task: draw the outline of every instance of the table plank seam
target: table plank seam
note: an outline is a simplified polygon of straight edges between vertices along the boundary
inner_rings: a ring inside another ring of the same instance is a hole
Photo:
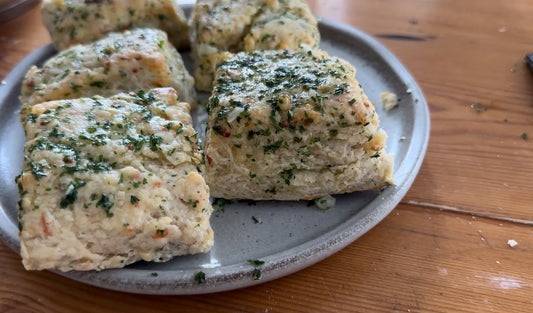
[[[406,202],[400,202],[403,204],[411,205],[428,209],[437,209],[440,211],[451,212],[471,216],[489,219],[496,221],[500,221],[509,222],[515,224],[525,225],[529,226],[533,226],[533,220],[528,220],[516,218],[500,216],[493,216],[480,213],[468,212],[462,208],[439,204],[414,200],[410,200]]]

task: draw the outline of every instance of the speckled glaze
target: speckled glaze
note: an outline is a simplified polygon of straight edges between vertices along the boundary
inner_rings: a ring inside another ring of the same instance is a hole
[[[397,183],[381,191],[359,192],[335,196],[337,203],[334,209],[323,212],[303,201],[295,202],[268,201],[262,202],[235,202],[214,213],[211,220],[215,235],[215,245],[209,253],[190,256],[178,257],[167,263],[152,263],[140,262],[122,269],[107,270],[99,272],[79,272],[57,273],[69,278],[104,288],[134,293],[168,295],[213,293],[245,287],[269,281],[295,272],[322,260],[343,248],[371,229],[392,211],[409,189],[422,163],[429,137],[429,111],[421,90],[412,77],[397,59],[383,46],[367,35],[347,26],[321,19],[319,23],[322,39],[321,47],[331,55],[344,58],[357,68],[357,77],[370,99],[375,102],[382,126],[388,134],[387,149],[395,158],[394,178]],[[8,76],[0,87],[0,235],[6,244],[14,250],[19,251],[17,220],[17,207],[18,193],[14,178],[21,170],[24,133],[18,121],[20,83],[27,69],[33,64],[41,64],[56,52],[48,45],[37,50],[21,62]],[[395,92],[401,100],[399,107],[385,112],[379,100],[379,94],[384,91]],[[202,129],[205,112],[200,111],[194,112],[197,127]],[[200,285],[194,278],[199,271],[205,272],[206,281]],[[256,267],[261,271],[261,280],[253,280],[252,273]],[[254,266],[247,263],[249,259],[265,261],[264,265]],[[186,63],[190,60],[187,52],[182,52]],[[185,11],[191,11],[188,4]],[[205,99],[206,95],[198,95]]]

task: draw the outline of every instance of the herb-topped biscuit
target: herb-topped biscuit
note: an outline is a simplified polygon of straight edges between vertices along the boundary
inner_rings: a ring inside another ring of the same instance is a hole
[[[30,105],[52,100],[71,99],[82,97],[90,97],[95,95],[110,96],[118,93],[143,89],[147,90],[159,87],[173,87],[177,91],[181,101],[193,104],[194,100],[192,90],[194,80],[188,73],[184,66],[182,58],[176,50],[168,41],[167,35],[161,30],[147,28],[109,34],[96,42],[86,45],[78,45],[63,51],[49,60],[40,68],[33,66],[26,75],[22,84],[21,100],[23,107]]]
[[[56,50],[63,50],[75,44],[85,44],[99,39],[108,33],[122,31],[127,29],[148,27],[161,29],[165,31],[176,48],[189,47],[189,41],[187,20],[183,11],[176,1],[171,0],[50,0],[44,0],[41,9],[43,23],[49,32]]]
[[[259,14],[254,18],[249,30],[244,38],[244,51],[280,49],[296,49],[303,45],[318,48],[320,37],[317,26],[317,22],[306,2],[298,0],[266,1]]]
[[[196,140],[197,134],[192,125],[188,103],[178,103],[176,92],[168,87],[145,92],[121,94],[108,98],[97,97],[47,102],[31,106],[22,121],[26,134],[22,174],[17,179],[20,191],[19,218],[22,258],[26,269],[95,270],[121,267],[139,260],[162,262],[178,255],[207,252],[213,244],[213,233],[209,223],[212,208],[209,199],[209,189],[199,171],[202,159]]]
[[[317,48],[319,43],[320,37],[316,21],[305,0],[198,0],[194,9],[190,28],[192,53],[194,61],[194,76],[196,80],[196,89],[206,91],[211,91],[215,67],[219,60],[219,53],[229,52],[250,51],[261,49],[297,49],[301,44]]]
[[[231,199],[242,198],[259,200],[270,199],[287,200],[312,199],[331,194],[336,194],[368,189],[378,189],[392,183],[393,159],[385,150],[386,133],[379,128],[379,120],[373,105],[367,98],[355,77],[355,69],[342,59],[330,57],[323,51],[301,51],[271,50],[235,54],[218,65],[212,95],[207,106],[209,116],[205,147],[206,169],[206,181],[210,187],[212,196]]]

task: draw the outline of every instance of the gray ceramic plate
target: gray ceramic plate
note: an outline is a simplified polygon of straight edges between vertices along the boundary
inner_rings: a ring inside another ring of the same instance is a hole
[[[349,244],[369,230],[389,214],[407,192],[420,168],[429,138],[429,113],[423,94],[413,78],[396,58],[385,48],[373,39],[357,30],[331,21],[321,20],[322,48],[331,55],[344,58],[357,67],[357,77],[370,98],[375,101],[382,127],[389,133],[388,148],[395,158],[394,178],[397,184],[379,192],[359,192],[336,196],[337,204],[334,209],[323,212],[305,202],[239,202],[228,205],[214,214],[211,221],[215,234],[215,244],[210,253],[191,256],[178,257],[167,263],[150,263],[140,262],[122,269],[107,270],[99,272],[81,272],[57,273],[72,279],[100,287],[128,292],[150,294],[197,294],[223,291],[249,286],[279,278],[309,266],[331,255]],[[18,121],[20,83],[27,69],[33,64],[41,64],[56,52],[48,45],[37,50],[21,62],[8,76],[0,87],[0,235],[8,246],[18,252],[19,246],[17,223],[17,189],[14,179],[21,169],[23,152],[24,132]],[[395,92],[401,100],[398,107],[386,113],[382,109],[379,94],[385,91]],[[255,267],[246,263],[250,258],[265,261],[259,268],[262,274],[261,280],[254,280],[251,275]],[[196,283],[194,277],[200,271],[205,272],[206,280],[203,284]]]

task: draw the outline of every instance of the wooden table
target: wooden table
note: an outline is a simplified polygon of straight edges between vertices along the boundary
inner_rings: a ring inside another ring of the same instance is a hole
[[[316,14],[348,24],[374,36],[396,54],[421,85],[430,106],[432,127],[429,148],[422,168],[411,190],[387,218],[364,236],[335,255],[311,267],[281,279],[246,289],[201,296],[148,296],[127,294],[96,288],[64,278],[49,272],[28,272],[23,269],[19,255],[0,243],[0,312],[330,312],[533,312],[533,146],[533,76],[523,59],[527,52],[533,52],[533,2],[529,0],[410,0],[309,0],[310,5]],[[0,79],[4,78],[13,67],[29,53],[50,40],[41,23],[38,7],[26,14],[0,26]],[[510,238],[519,243],[514,248],[507,245]]]

